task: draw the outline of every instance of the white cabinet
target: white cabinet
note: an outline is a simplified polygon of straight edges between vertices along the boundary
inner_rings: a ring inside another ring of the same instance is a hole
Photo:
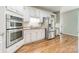
[[[5,28],[6,23],[5,25],[6,21],[5,19],[4,15],[5,17],[4,10],[5,12],[4,7],[0,7],[0,34],[1,36],[4,32]]]
[[[40,17],[40,10],[38,9],[36,9],[36,17]]]
[[[31,38],[32,42],[38,41],[37,40],[37,34],[35,30],[31,30]]]
[[[43,17],[49,17],[50,16],[49,12],[39,9],[32,7],[24,7],[25,20],[23,21],[29,22],[31,16],[32,17],[39,17],[40,18],[40,22],[43,22]]]
[[[24,30],[24,42],[27,43],[31,43],[31,34],[30,30]]]
[[[41,32],[41,39],[45,39],[45,29],[42,29]]]
[[[7,6],[6,8],[11,11],[15,12],[19,14],[22,14],[23,16],[24,11],[24,7],[22,6]]]
[[[40,10],[40,17],[45,17],[45,14],[43,10]]]
[[[2,44],[0,40],[0,54],[2,51]]]
[[[27,11],[27,13],[26,14],[28,14],[29,15],[29,17],[40,17],[40,10],[36,8],[33,7],[25,7],[25,13]],[[27,10],[28,10],[28,11]],[[26,16],[27,17],[27,16]]]
[[[30,17],[36,17],[36,9],[32,7],[29,7],[30,15]]]
[[[40,21],[42,24],[43,20],[44,14],[42,10],[40,10]]]
[[[25,23],[29,22],[30,18],[30,7],[25,7],[24,10],[24,22],[27,22]]]
[[[41,10],[40,12],[40,16],[43,17],[48,17],[48,15],[46,11]]]
[[[26,44],[40,40],[44,39],[45,37],[45,29],[31,29],[29,30],[24,30],[24,36],[25,44]]]
[[[36,32],[36,40],[40,40],[45,39],[45,29],[37,29]]]
[[[0,36],[0,52],[2,52],[2,36]]]
[[[51,16],[50,13],[46,12],[47,11],[40,10],[40,20],[41,18],[40,22],[42,23],[43,21],[43,17],[50,17]]]
[[[41,40],[41,30],[39,29],[40,30],[36,30],[38,31],[37,34],[37,40]]]
[[[40,17],[40,10],[36,8],[32,7],[29,7],[30,12],[30,16],[33,17]]]

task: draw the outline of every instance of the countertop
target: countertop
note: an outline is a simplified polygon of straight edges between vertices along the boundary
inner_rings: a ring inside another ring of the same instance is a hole
[[[40,28],[42,27],[38,28],[28,28],[24,27],[23,30],[33,30],[42,29],[46,29],[44,28]]]

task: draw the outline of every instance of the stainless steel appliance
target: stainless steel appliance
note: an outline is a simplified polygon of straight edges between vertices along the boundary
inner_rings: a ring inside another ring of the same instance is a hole
[[[43,24],[45,25],[43,25],[45,28],[45,37],[46,39],[50,39],[55,37],[55,27],[54,22],[54,18],[47,17],[43,17]]]
[[[6,31],[6,39],[7,37],[6,41],[7,39],[6,43],[6,47],[8,47],[23,39],[23,23],[22,25],[23,21],[23,18],[11,15],[8,15],[7,13],[6,18],[6,26],[7,24],[6,28],[7,26]]]
[[[23,26],[22,21],[23,23],[23,18],[10,15],[7,14],[6,16],[7,22],[7,29],[11,29],[18,28],[22,28]]]
[[[54,17],[51,17],[48,23],[50,24],[48,24],[48,28],[49,34],[48,32],[49,36],[48,34],[48,39],[54,38],[55,36],[55,21]]]

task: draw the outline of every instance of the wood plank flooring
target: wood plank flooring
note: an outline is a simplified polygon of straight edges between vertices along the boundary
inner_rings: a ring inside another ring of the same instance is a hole
[[[77,43],[78,41],[77,37],[72,36],[68,35],[61,35],[60,37],[58,36],[55,38],[50,40],[46,40],[46,39],[40,41],[34,42],[30,44],[26,44],[17,50],[16,53],[76,53],[77,51],[77,47],[78,43]]]

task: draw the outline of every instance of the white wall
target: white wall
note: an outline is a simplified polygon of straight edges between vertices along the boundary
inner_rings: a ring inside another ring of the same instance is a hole
[[[56,31],[56,35],[59,35],[60,33],[60,12],[57,12],[56,15],[56,20],[55,25]]]
[[[78,29],[78,53],[79,51],[79,11],[78,14],[78,27],[77,25]]]
[[[60,12],[57,12],[56,15],[56,23],[60,23]]]

